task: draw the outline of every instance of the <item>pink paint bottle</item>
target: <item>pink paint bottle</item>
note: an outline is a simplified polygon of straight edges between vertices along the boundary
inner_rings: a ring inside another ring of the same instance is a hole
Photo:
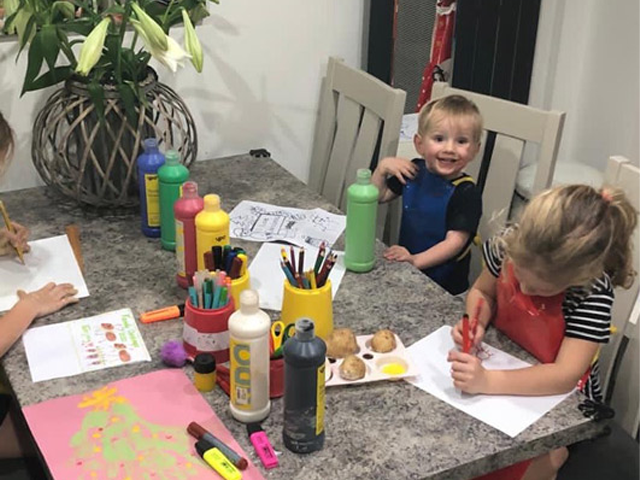
[[[188,181],[182,185],[182,196],[174,203],[174,210],[176,230],[176,252],[178,271],[176,278],[178,285],[186,289],[197,268],[197,257],[195,223],[195,216],[204,208],[204,203],[203,198],[198,195],[198,187],[196,182]]]

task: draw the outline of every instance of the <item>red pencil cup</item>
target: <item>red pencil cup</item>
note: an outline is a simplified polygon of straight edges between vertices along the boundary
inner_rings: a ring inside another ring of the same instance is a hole
[[[217,363],[223,363],[229,361],[229,342],[228,321],[235,308],[233,298],[230,298],[226,306],[216,309],[204,309],[192,306],[189,297],[185,303],[183,338],[184,349],[192,359],[199,353],[211,353],[215,358]]]
[[[270,383],[270,398],[278,398],[283,396],[284,390],[284,361],[283,356],[279,358],[273,359],[270,360],[270,375],[269,379]]]

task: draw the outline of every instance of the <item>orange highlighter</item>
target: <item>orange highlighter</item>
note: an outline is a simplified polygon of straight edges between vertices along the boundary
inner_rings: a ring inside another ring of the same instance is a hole
[[[152,311],[146,312],[140,315],[140,321],[143,323],[150,323],[178,318],[184,316],[185,303],[179,305],[175,305]]]

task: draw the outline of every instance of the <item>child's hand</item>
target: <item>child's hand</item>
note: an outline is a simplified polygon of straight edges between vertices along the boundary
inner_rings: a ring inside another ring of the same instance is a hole
[[[447,361],[451,362],[451,373],[454,385],[458,389],[464,392],[473,394],[486,392],[488,379],[487,371],[482,367],[480,359],[470,354],[466,354],[458,351],[453,350],[448,353]]]
[[[390,176],[395,176],[404,186],[406,183],[406,178],[413,179],[418,171],[418,167],[409,160],[397,157],[386,157],[381,161],[379,166],[381,169],[385,177]]]
[[[475,334],[473,328],[470,328],[471,344],[474,348],[481,344],[483,338],[486,331],[485,327],[478,322],[475,329]],[[455,344],[461,348],[463,344],[462,325],[462,319],[451,329],[451,335],[453,339]],[[473,320],[469,322],[473,325]]]
[[[39,290],[28,293],[22,290],[18,290],[19,303],[23,303],[33,314],[35,318],[47,315],[57,311],[69,304],[76,303],[80,300],[75,296],[78,292],[71,284],[67,283],[55,285],[52,281]]]
[[[29,232],[27,228],[17,223],[12,222],[12,226],[14,227],[15,233],[11,232],[5,227],[0,230],[0,255],[5,255],[11,253],[16,248],[21,248],[23,252],[27,252],[31,249],[27,243]]]
[[[383,255],[386,260],[398,262],[410,262],[413,266],[413,261],[414,257],[406,248],[398,245],[393,245],[386,250]]]

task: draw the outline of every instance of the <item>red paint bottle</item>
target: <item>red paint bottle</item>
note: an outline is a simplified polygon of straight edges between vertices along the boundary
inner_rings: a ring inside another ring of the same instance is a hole
[[[197,269],[197,255],[195,225],[195,216],[204,208],[204,203],[203,198],[198,195],[198,187],[196,182],[188,181],[182,185],[182,196],[174,203],[174,210],[176,230],[176,252],[178,272],[176,278],[178,285],[184,288],[188,287],[191,279]]]

